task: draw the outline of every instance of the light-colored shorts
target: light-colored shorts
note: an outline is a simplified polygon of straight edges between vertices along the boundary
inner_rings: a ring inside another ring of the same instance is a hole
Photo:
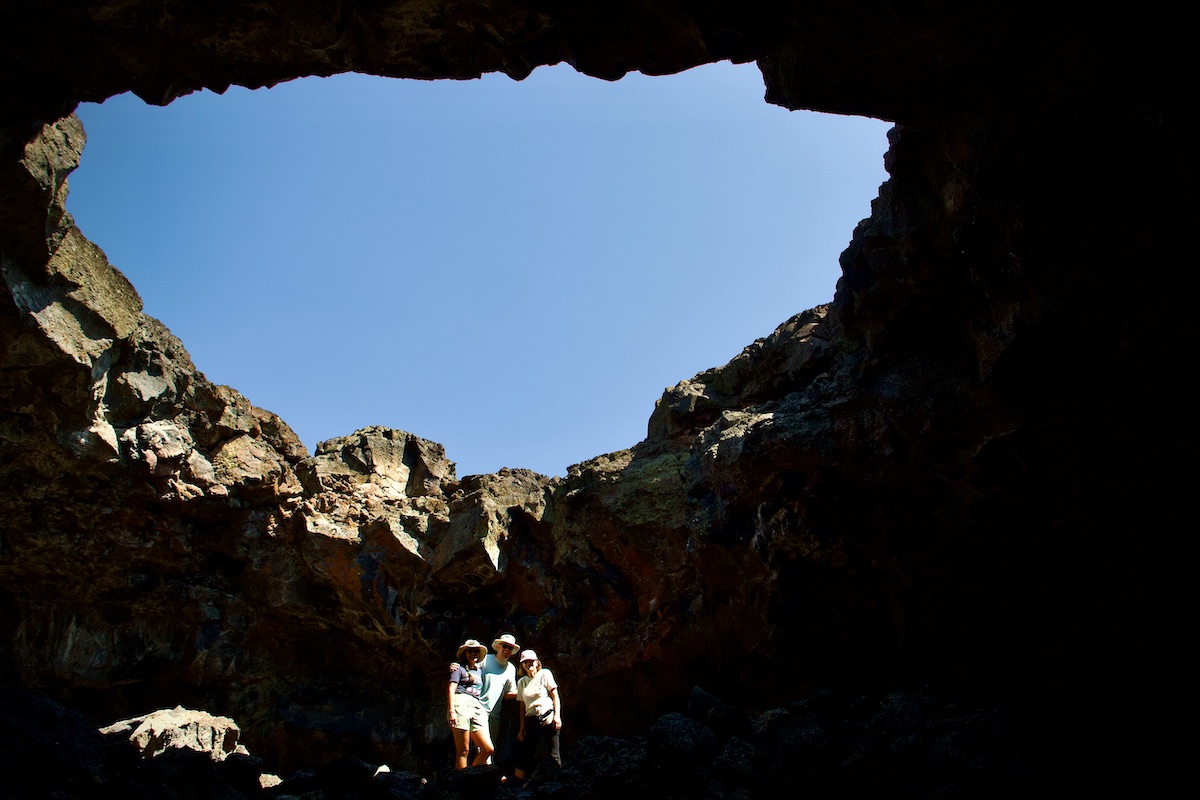
[[[464,693],[455,693],[453,702],[456,722],[454,728],[470,732],[481,730],[487,731],[489,717],[488,713],[478,698]]]

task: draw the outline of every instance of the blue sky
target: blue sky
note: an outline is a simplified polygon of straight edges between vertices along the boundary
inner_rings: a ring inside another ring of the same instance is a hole
[[[725,63],[664,77],[629,76],[611,83],[585,77],[564,66],[541,68],[522,83],[494,74],[475,81],[422,82],[353,75],[295,80],[268,90],[196,93],[159,109],[126,95],[78,109],[89,138],[80,167],[70,178],[68,208],[81,228],[133,282],[150,313],[181,338],[200,370],[286,420],[308,445],[379,423],[444,444],[460,476],[519,466],[558,476],[572,463],[633,445],[645,436],[647,419],[664,388],[726,361],[790,316],[833,298],[840,254],[882,183],[887,124],[880,121],[785,110],[766,104],[757,67]]]

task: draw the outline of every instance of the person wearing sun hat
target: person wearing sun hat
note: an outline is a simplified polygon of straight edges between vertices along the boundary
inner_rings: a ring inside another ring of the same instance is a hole
[[[457,661],[451,667],[448,689],[448,720],[455,749],[455,765],[458,770],[466,768],[472,741],[479,748],[472,765],[486,764],[494,749],[490,735],[487,712],[481,701],[484,683],[481,668],[481,661],[488,653],[488,648],[475,639],[467,639],[457,651]]]
[[[519,713],[516,707],[516,669],[510,658],[519,649],[513,633],[502,633],[491,643],[496,654],[488,653],[481,662],[482,687],[480,701],[489,716],[489,731],[493,745],[495,762],[490,757],[487,763],[495,763],[499,766],[505,766],[515,758],[517,718]],[[450,666],[452,674],[460,665],[456,662]]]
[[[543,667],[535,651],[527,649],[520,653],[519,659],[521,676],[518,681],[518,696],[522,712],[518,737],[520,744],[514,776],[523,779],[533,768],[535,755],[543,739],[548,745],[549,756],[557,765],[561,766],[559,735],[562,726],[561,699],[557,683],[551,671]]]
[[[489,728],[494,747],[493,763],[503,767],[514,757],[517,716],[515,702],[505,703],[516,699],[516,667],[509,659],[518,651],[518,645],[513,634],[505,632],[491,642],[494,653],[490,653],[484,658],[481,669],[483,680],[482,704],[489,714]]]

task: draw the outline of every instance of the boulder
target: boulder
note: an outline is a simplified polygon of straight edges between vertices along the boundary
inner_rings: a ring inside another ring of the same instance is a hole
[[[100,733],[106,736],[127,738],[146,759],[156,757],[170,750],[185,749],[205,754],[215,762],[223,761],[231,755],[249,755],[245,748],[239,743],[240,729],[232,719],[177,706],[173,709],[163,709],[141,716],[122,720],[100,729]]]

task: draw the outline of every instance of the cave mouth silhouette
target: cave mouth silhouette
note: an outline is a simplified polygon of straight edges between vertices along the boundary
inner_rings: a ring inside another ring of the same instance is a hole
[[[665,387],[724,362],[795,313],[832,299],[840,255],[882,181],[887,125],[876,120],[787,111],[762,101],[762,77],[755,65],[720,63],[654,79],[635,73],[614,84],[587,77],[564,65],[540,69],[522,83],[494,73],[476,81],[412,81],[357,75],[297,79],[271,89],[187,95],[160,109],[126,95],[79,109],[89,138],[67,202],[80,227],[143,294],[148,314],[159,318],[181,338],[200,370],[286,419],[311,450],[320,441],[377,423],[443,443],[461,475],[522,466],[553,476],[573,463],[640,442],[655,401]]]

